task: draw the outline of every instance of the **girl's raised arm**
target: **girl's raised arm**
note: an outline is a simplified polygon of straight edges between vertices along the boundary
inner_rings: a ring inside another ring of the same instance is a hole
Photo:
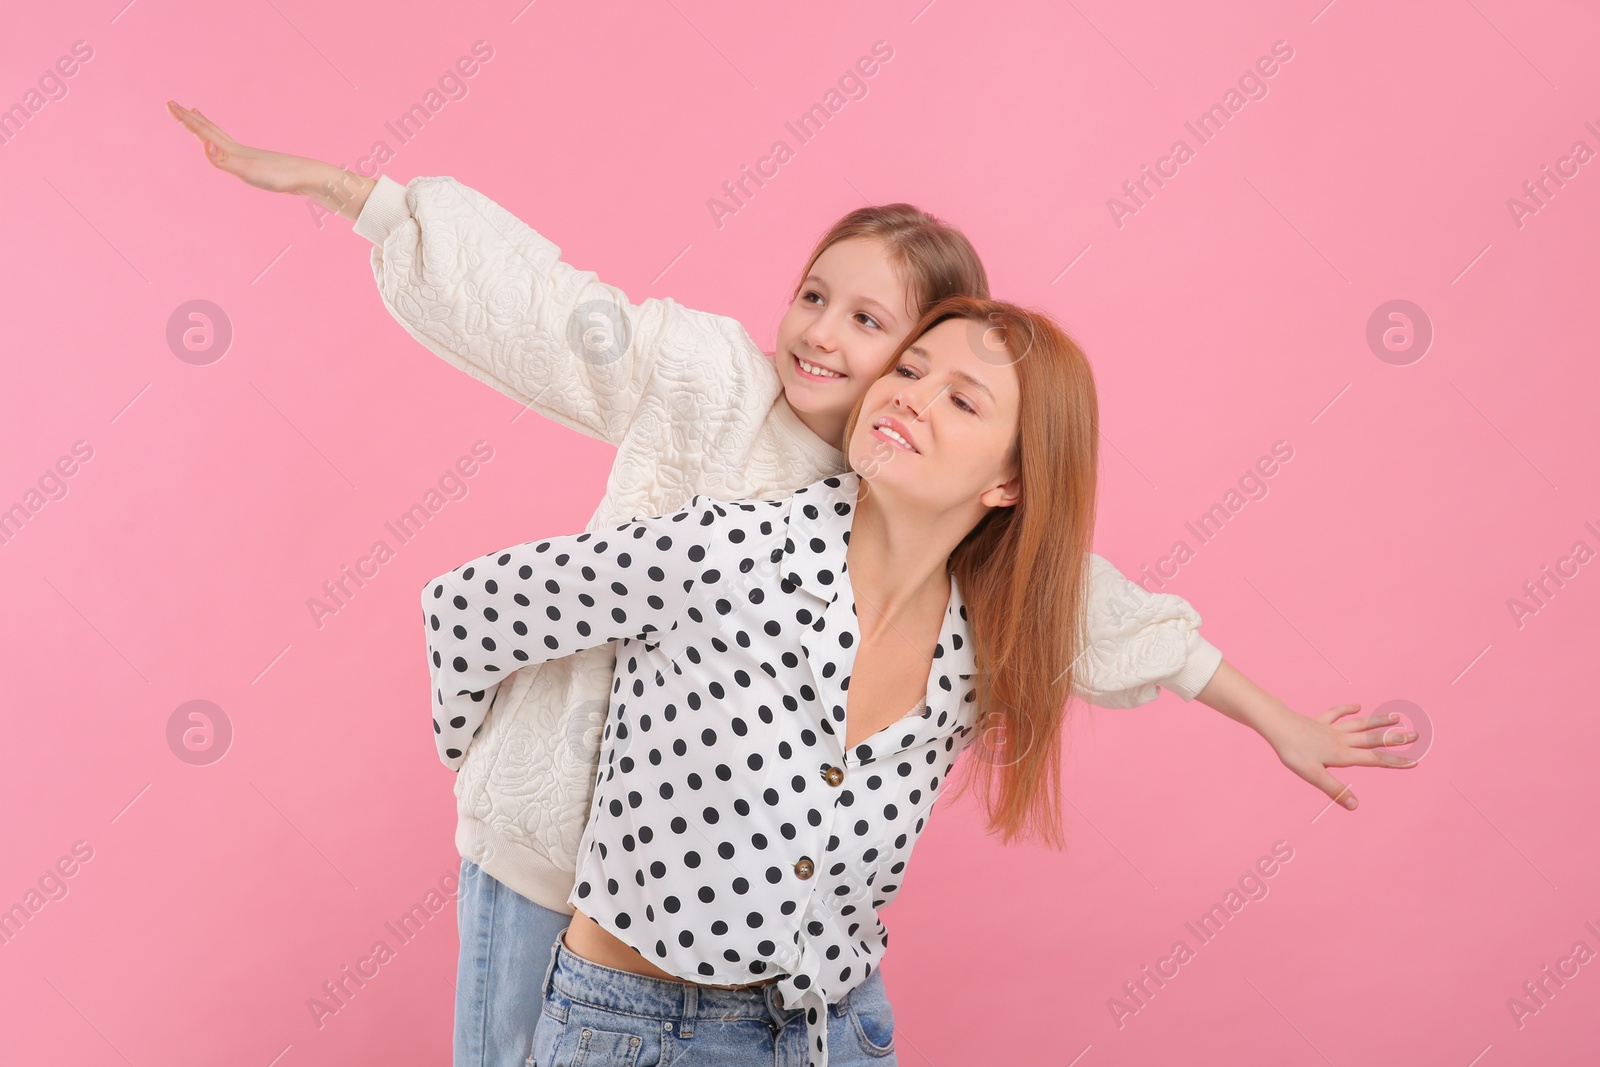
[[[242,145],[198,111],[184,108],[172,101],[167,101],[169,114],[191,131],[204,144],[207,158],[217,169],[231,174],[250,185],[274,192],[311,196],[338,213],[353,220],[357,218],[375,182],[318,160]]]
[[[696,582],[716,583],[721,577],[706,560],[713,524],[724,511],[708,497],[696,495],[680,511],[585,533],[527,542],[476,558],[427,583],[421,597],[434,700],[434,728],[440,756],[445,765],[459,769],[472,738],[485,717],[498,684],[519,669],[628,637],[644,638],[672,628]]]
[[[1193,700],[1216,672],[1223,659],[1221,652],[1200,634],[1201,615],[1182,597],[1168,593],[1151,593],[1128,578],[1105,558],[1090,552],[1086,643],[1075,666],[1074,689],[1087,703],[1110,708],[1132,708],[1157,699],[1160,688],[1169,688],[1187,701]]]
[[[709,410],[741,409],[764,390],[752,387],[774,377],[769,360],[736,320],[690,309],[666,298],[631,302],[624,292],[563,261],[557,246],[486,196],[448,177],[417,177],[405,186],[382,174],[371,180],[319,161],[241,145],[204,116],[169,102],[169,111],[204,143],[211,164],[261,189],[311,197],[354,222],[354,231],[372,242],[371,265],[386,309],[413,337],[444,360],[557,423],[612,444],[621,443],[652,380],[669,392],[684,391]]]
[[[555,422],[615,445],[622,442],[665,348],[706,363],[701,372],[708,378],[722,377],[741,338],[748,347],[747,359],[763,358],[736,322],[719,331],[714,316],[695,314],[667,299],[648,299],[635,306],[622,291],[563,261],[558,247],[494,201],[449,177],[416,177],[406,186],[380,175],[355,224],[354,231],[373,242],[372,269],[385,307],[415,339],[451,364]]]

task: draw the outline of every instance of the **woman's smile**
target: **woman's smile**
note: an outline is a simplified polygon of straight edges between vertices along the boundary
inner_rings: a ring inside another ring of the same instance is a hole
[[[915,454],[920,452],[915,443],[910,431],[905,424],[889,416],[882,416],[873,423],[871,430],[873,436],[888,442],[898,449]]]

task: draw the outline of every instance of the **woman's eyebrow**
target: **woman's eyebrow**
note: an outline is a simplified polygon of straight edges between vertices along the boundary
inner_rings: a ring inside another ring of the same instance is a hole
[[[985,394],[992,403],[995,399],[994,394],[982,381],[969,373],[959,369],[953,369],[949,373],[954,378]],[[931,363],[932,359],[926,350],[916,345],[912,345],[905,350],[906,354],[914,354],[925,361]]]

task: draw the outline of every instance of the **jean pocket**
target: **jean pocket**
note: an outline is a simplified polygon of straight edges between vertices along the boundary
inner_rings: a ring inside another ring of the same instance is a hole
[[[658,1067],[664,1055],[663,1039],[654,1020],[642,1017],[635,1018],[587,1006],[577,1002],[569,1002],[570,1013],[562,1023],[548,1016],[540,1020],[534,1043],[534,1067]]]
[[[888,1056],[894,1052],[894,1018],[892,1008],[886,997],[870,997],[866,998],[851,998],[847,1005],[847,1013],[852,1023],[852,1028],[863,1051],[872,1056]]]

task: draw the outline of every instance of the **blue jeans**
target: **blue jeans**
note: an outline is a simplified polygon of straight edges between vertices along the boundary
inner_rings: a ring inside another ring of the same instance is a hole
[[[469,860],[463,858],[458,893],[458,923],[460,938],[453,1046],[453,1067],[525,1067],[541,1012],[540,982],[551,960],[551,948],[558,934],[567,928],[572,916],[545,908],[500,883]]]
[[[784,1010],[775,1004],[776,982],[745,989],[723,989],[644,976],[594,963],[569,950],[558,936],[540,990],[544,1002],[527,1067],[668,1067],[681,1061],[694,1067],[745,1067],[756,1062],[784,1067],[804,1067],[807,1063],[807,1025],[803,1008]],[[829,1067],[857,1067],[868,1064],[892,1067],[897,1063],[893,1045],[893,1016],[879,969],[828,1011]]]

